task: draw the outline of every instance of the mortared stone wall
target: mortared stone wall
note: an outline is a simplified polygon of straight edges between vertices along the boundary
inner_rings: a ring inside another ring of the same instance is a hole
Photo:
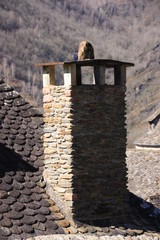
[[[87,219],[116,218],[124,216],[126,212],[126,207],[125,202],[128,197],[128,193],[126,185],[128,180],[126,179],[127,171],[125,162],[126,140],[125,117],[125,86],[99,86],[95,85],[61,86],[50,86],[43,88],[44,116],[44,162],[45,166],[44,173],[44,177],[47,183],[47,188],[48,192],[67,216],[85,220]]]
[[[160,208],[160,150],[150,149],[128,149],[127,152],[127,159],[126,161],[128,169],[128,189],[136,195],[153,204],[155,207]]]

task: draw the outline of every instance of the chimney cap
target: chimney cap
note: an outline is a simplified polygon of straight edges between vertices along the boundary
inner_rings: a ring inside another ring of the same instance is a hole
[[[38,63],[34,65],[36,66],[34,67],[39,67],[52,66],[70,64],[74,64],[82,66],[90,66],[103,65],[107,68],[112,68],[116,66],[122,66],[122,65],[126,67],[130,67],[135,65],[133,63],[120,61],[109,59],[92,59],[90,60],[74,61],[57,62]]]

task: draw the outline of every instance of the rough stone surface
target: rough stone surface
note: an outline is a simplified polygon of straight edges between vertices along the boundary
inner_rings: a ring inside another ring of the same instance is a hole
[[[138,239],[152,239],[149,237],[159,237],[158,230],[153,225],[153,217],[150,222],[146,217],[141,219],[141,215],[131,207],[131,214],[127,219],[124,212],[120,210],[119,214],[125,218],[125,226],[117,225],[116,214],[112,216],[112,225],[110,219],[105,219],[102,224],[99,220],[91,221],[87,223],[76,221],[74,223],[67,220],[64,215],[45,191],[50,192],[50,189],[43,179],[42,175],[44,162],[46,169],[44,174],[50,182],[56,185],[59,190],[59,195],[65,197],[69,207],[72,207],[74,202],[79,200],[79,192],[71,192],[71,186],[78,186],[78,188],[86,197],[90,196],[92,202],[89,207],[89,212],[93,207],[93,210],[98,209],[95,201],[97,189],[104,190],[102,182],[96,181],[97,186],[88,185],[87,192],[83,189],[86,183],[90,180],[89,175],[95,178],[103,180],[100,176],[104,174],[103,163],[104,159],[100,159],[97,166],[95,155],[99,153],[102,158],[105,154],[109,160],[110,153],[109,148],[114,144],[108,143],[108,148],[100,153],[99,145],[105,146],[106,142],[105,134],[116,120],[111,121],[107,115],[101,114],[101,111],[107,108],[111,110],[112,100],[107,99],[106,93],[113,95],[112,88],[105,90],[103,95],[99,95],[99,89],[95,90],[96,100],[92,95],[93,89],[82,92],[83,88],[77,93],[70,88],[66,89],[56,88],[50,88],[46,92],[52,96],[56,93],[57,99],[54,103],[54,113],[51,102],[43,103],[48,112],[44,114],[46,119],[47,114],[48,127],[43,129],[43,123],[42,115],[9,87],[0,78],[0,184],[0,240],[7,239],[7,240],[18,239],[72,239],[85,239],[89,238],[116,239],[132,239],[131,235]],[[108,171],[106,168],[108,181],[107,186],[107,190],[112,183],[116,185],[116,190],[112,191],[113,196],[121,195],[119,199],[127,193],[124,187],[124,173],[126,169],[122,160],[121,167],[122,176],[119,175],[118,168],[110,172],[111,168],[111,163],[107,165]],[[84,154],[89,151],[90,161],[85,162],[88,169],[96,165],[99,170],[87,172],[83,172],[84,162],[88,156]],[[116,96],[114,101],[115,113],[119,107],[116,101],[124,97],[123,92],[119,91],[123,96]],[[109,210],[112,215],[116,206],[113,198],[107,199],[112,203]],[[76,162],[77,156],[72,152],[84,147],[85,152],[80,152],[80,158]],[[117,128],[115,134],[116,143],[122,133],[117,124]],[[132,195],[132,202],[138,209],[141,204],[141,200],[137,201]],[[78,164],[74,166],[77,179],[73,179],[73,173],[70,167],[71,163]],[[115,146],[115,163],[121,151]],[[81,95],[88,95],[88,100],[81,103]],[[122,181],[122,186],[115,180],[117,173]],[[51,149],[47,154],[43,155],[43,147]],[[82,185],[78,172],[78,168],[84,179]],[[87,128],[87,119],[90,119],[92,124]],[[87,205],[81,206],[82,215]],[[95,134],[99,132],[101,138],[96,139]],[[102,126],[105,117],[108,125]],[[97,121],[89,116],[92,112]],[[104,103],[102,109],[97,103]],[[64,236],[64,234],[71,234],[76,233],[76,235]],[[51,98],[47,96],[46,101],[50,101]],[[50,118],[55,116],[54,123]],[[76,123],[77,129],[72,128]],[[119,206],[123,206],[123,203],[119,202]],[[140,221],[136,225],[137,217]],[[104,203],[107,198],[104,194]],[[77,210],[80,205],[77,203]],[[57,170],[53,172],[53,167]],[[119,121],[123,120],[120,116]],[[86,131],[87,136],[83,135]],[[87,103],[91,101],[92,105]],[[59,149],[54,152],[53,149]],[[86,149],[85,142],[88,146]],[[132,218],[132,222],[128,221]],[[73,120],[73,115],[76,116]],[[120,189],[123,190],[121,194]],[[44,134],[42,139],[43,130]]]
[[[36,237],[32,239],[26,239],[29,240],[159,240],[160,238],[160,236],[154,236],[151,234],[150,236],[143,234],[145,235],[140,236],[136,236],[130,237],[131,236],[123,237],[121,235],[113,236],[97,236],[93,234],[91,235],[84,236],[82,235],[59,235],[57,239],[57,235],[47,235],[49,236]]]
[[[46,193],[45,188],[45,184],[42,177],[43,165],[43,143],[42,139],[43,125],[43,121],[42,114],[25,101],[20,95],[15,93],[12,88],[2,81],[0,81],[0,148],[0,226],[0,239],[9,239],[7,240],[16,239],[25,239],[29,236],[46,235],[46,231],[51,228],[55,229],[53,233],[55,234],[60,232],[63,233],[65,232],[59,227],[58,223],[57,214],[54,221],[54,212],[51,213],[49,208],[55,204]],[[41,232],[37,232],[37,229],[43,226]],[[53,221],[49,221],[52,216]]]
[[[53,187],[54,193],[59,200],[60,207],[64,206],[62,210],[70,209],[70,214],[82,219],[88,218],[91,219],[96,217],[99,218],[106,216],[115,216],[125,212],[125,206],[124,201],[127,197],[127,190],[126,185],[127,181],[126,177],[125,150],[126,146],[125,113],[125,87],[109,86],[82,86],[50,86],[44,92],[44,120],[45,124],[44,129],[45,168],[44,175],[47,184]],[[46,102],[47,99],[51,99],[52,96],[52,102]]]
[[[127,160],[126,160],[128,168],[128,187],[131,192],[149,202],[153,204],[155,207],[160,208],[160,150],[156,150],[148,149],[150,150],[136,149],[128,149],[127,154]]]

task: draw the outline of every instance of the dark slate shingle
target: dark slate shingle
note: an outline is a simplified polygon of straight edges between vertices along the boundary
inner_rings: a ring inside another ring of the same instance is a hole
[[[51,232],[55,234],[58,233],[63,233],[63,231],[50,217],[55,214],[50,211],[49,207],[55,204],[45,192],[45,184],[42,177],[43,165],[43,142],[41,138],[43,131],[43,121],[42,114],[28,103],[17,93],[0,78],[0,232],[1,240],[6,239],[25,239],[30,236],[45,235]]]

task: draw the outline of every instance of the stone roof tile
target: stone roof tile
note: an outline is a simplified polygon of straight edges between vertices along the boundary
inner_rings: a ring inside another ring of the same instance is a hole
[[[70,226],[69,222],[64,220],[66,219],[47,194],[45,190],[45,184],[42,177],[43,165],[43,143],[42,139],[43,129],[43,121],[42,114],[36,109],[28,103],[17,93],[0,78],[0,160],[0,238],[1,240],[5,239],[9,240],[16,239],[26,239],[30,237],[34,237],[39,235],[56,234],[60,234],[64,233],[63,228]],[[83,232],[87,232],[88,230],[84,228]],[[68,228],[67,232],[72,232]]]
[[[43,198],[43,195],[45,184],[41,184],[43,179],[39,170],[34,168],[23,160],[18,154],[2,145],[0,145],[1,156],[0,159],[1,165],[3,162],[3,167],[1,170],[2,172],[0,180],[1,184],[0,184],[2,191],[0,191],[0,210],[1,214],[0,223],[0,231],[2,232],[2,236],[6,236],[8,239],[12,239],[14,235],[20,235],[23,240],[24,234],[29,234],[30,236],[34,236],[41,233],[41,234],[46,235],[46,233],[52,232],[57,233],[56,231],[60,227],[55,222],[50,220],[49,216],[52,214],[49,208],[51,204],[45,200],[49,198]],[[14,171],[12,171],[13,165],[14,167]],[[8,188],[9,185],[12,188]],[[61,228],[59,232],[63,230]]]
[[[42,113],[25,101],[19,94],[15,92],[13,88],[0,79],[0,153],[1,151],[0,160],[0,233],[1,239],[26,239],[27,237],[39,235],[45,235],[49,232],[56,233],[64,231],[53,221],[49,220],[52,214],[49,207],[53,205],[52,201],[48,202],[49,197],[45,191],[45,184],[42,177],[43,155],[43,142],[41,138],[43,131],[43,122]],[[54,231],[58,228],[58,232]]]

